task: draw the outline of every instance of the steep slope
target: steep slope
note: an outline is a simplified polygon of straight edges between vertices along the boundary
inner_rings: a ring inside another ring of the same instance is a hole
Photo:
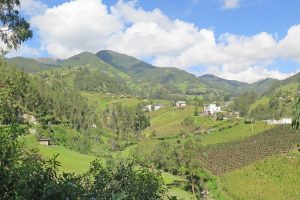
[[[44,71],[51,69],[57,68],[59,66],[52,64],[48,64],[39,62],[33,59],[26,58],[20,57],[14,57],[16,58],[7,59],[7,62],[12,65],[13,65],[17,68],[22,70],[28,73],[32,73],[32,74]]]
[[[281,81],[275,82],[272,87],[259,98],[251,107],[251,111],[253,115],[256,119],[271,119],[273,118],[278,119],[284,117],[291,118],[293,111],[294,101],[296,97],[299,90],[300,82],[295,80],[297,80],[297,76]]]
[[[211,74],[207,74],[207,75],[200,76],[199,79],[204,83],[214,88],[224,91],[229,92],[234,95],[240,95],[243,93],[253,91],[257,93],[258,95],[262,95],[273,89],[275,85],[276,85],[281,82],[278,80],[269,78],[253,83],[250,84],[233,80],[229,80],[221,78]]]
[[[276,79],[268,78],[251,84],[248,86],[248,90],[253,91],[260,95],[262,95],[266,93],[274,88],[279,84],[280,84],[281,81]]]
[[[229,92],[236,95],[240,93],[241,93],[242,88],[245,88],[249,86],[249,84],[233,80],[227,80],[216,76],[211,74],[207,74],[199,77],[200,80],[210,86],[214,88],[216,88],[223,91]]]
[[[300,83],[300,72],[296,74],[292,76],[291,76],[288,78],[282,81],[284,83],[282,84],[292,83],[290,82],[295,82]]]
[[[94,54],[89,52],[84,52],[79,54],[78,54],[60,62],[59,63],[60,66],[65,67],[71,68],[78,67],[87,67],[91,69],[95,69],[99,70],[104,73],[111,76],[119,76],[123,78],[132,79],[126,74],[119,70],[116,70],[115,67],[114,67],[100,59]]]
[[[160,84],[169,87],[173,87],[174,91],[178,90],[177,92],[185,93],[189,90],[198,91],[204,91],[208,87],[200,82],[195,75],[193,75],[185,71],[174,68],[164,68],[156,67],[144,62],[137,59],[133,57],[108,50],[102,50],[104,51],[99,51],[96,55],[101,59],[106,62],[116,67],[117,68],[122,70],[132,76],[136,83],[143,83]]]

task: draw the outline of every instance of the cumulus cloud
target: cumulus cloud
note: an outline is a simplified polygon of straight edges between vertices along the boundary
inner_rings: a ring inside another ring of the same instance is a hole
[[[222,8],[225,9],[233,9],[239,7],[239,4],[241,0],[221,0],[223,1],[223,5]]]
[[[21,3],[21,11],[22,11],[26,14],[30,16],[37,15],[37,14],[41,14],[48,8],[47,5],[39,1],[35,0],[22,0]]]
[[[284,78],[289,75],[269,69],[268,66],[276,59],[288,59],[300,62],[300,43],[298,39],[300,32],[300,25],[293,26],[288,31],[285,37],[280,40],[275,35],[264,32],[251,36],[247,36],[225,33],[218,37],[215,35],[214,31],[206,28],[200,28],[191,23],[177,19],[171,19],[158,9],[147,11],[137,5],[136,1],[127,2],[121,1],[109,8],[99,0],[73,0],[52,8],[48,8],[31,18],[31,23],[38,31],[42,45],[41,49],[46,51],[51,55],[57,58],[65,58],[84,51],[95,52],[102,49],[109,49],[141,58],[151,58],[153,64],[161,67],[170,66],[185,69],[192,67],[205,66],[205,73],[211,72],[222,77],[243,81],[252,82],[268,77],[277,78]],[[226,1],[225,5],[232,8],[238,5],[239,1]]]
[[[41,38],[42,48],[49,52],[49,54],[59,58],[64,58],[87,50],[92,51],[96,51],[105,45],[110,35],[122,29],[123,25],[116,16],[109,14],[107,6],[98,0],[75,0],[63,4],[59,6],[47,9],[44,14],[35,16],[31,20],[32,25],[38,29]]]
[[[8,56],[8,58],[21,56],[26,57],[36,57],[40,56],[40,52],[39,49],[34,48],[27,46],[29,45],[24,44],[17,50],[13,50],[9,52],[6,56],[7,58]]]
[[[300,25],[296,25],[294,26],[293,26],[289,29],[287,34],[285,38],[279,42],[279,50],[280,55],[288,59],[292,59],[300,63],[300,42],[299,38],[300,34]]]

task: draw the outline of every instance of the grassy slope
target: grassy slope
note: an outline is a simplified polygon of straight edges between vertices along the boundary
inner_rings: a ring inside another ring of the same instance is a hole
[[[220,143],[224,143],[242,139],[259,133],[271,128],[271,126],[268,126],[266,123],[262,122],[256,122],[253,126],[253,133],[252,130],[252,125],[242,123],[232,128],[217,132],[212,132],[214,133],[207,134],[201,137],[201,142],[204,146],[206,145]]]
[[[235,172],[229,173],[221,177],[221,183],[224,190],[231,196],[235,199],[252,200],[270,199],[275,200],[294,200],[299,199],[300,195],[300,157],[293,157],[291,158],[283,156],[275,156],[266,159],[250,166],[242,169]]]
[[[31,149],[37,149],[42,156],[46,159],[51,159],[55,155],[60,154],[56,161],[59,161],[61,165],[59,168],[61,172],[67,172],[71,173],[80,174],[86,172],[89,168],[92,161],[100,158],[90,155],[83,154],[64,148],[65,147],[55,145],[51,146],[47,146],[39,145],[34,136],[30,134],[22,139],[26,148]],[[187,199],[187,200],[192,198],[192,194],[186,191],[182,188],[172,186],[168,186],[168,190],[167,195],[170,196],[176,196],[180,199]],[[175,181],[186,182],[185,180],[180,177],[175,176],[171,174],[163,172],[162,176],[166,184],[171,184]]]
[[[71,150],[69,150],[61,146],[57,146],[55,145],[51,146],[47,146],[39,145],[37,141],[36,140],[35,136],[30,135],[25,137],[24,140],[25,147],[32,149],[38,149],[40,153],[45,159],[50,159],[54,157],[52,156],[59,154],[59,156],[57,159],[61,164],[60,168],[59,169],[64,172],[73,172],[77,174],[83,173],[87,171],[89,167],[91,162],[96,159],[96,157],[89,155],[82,154]]]
[[[193,115],[194,109],[193,107],[187,107],[183,109],[178,109],[174,107],[170,107],[172,108],[166,108],[158,111],[152,112],[150,113],[151,121],[151,126],[145,130],[145,135],[149,135],[154,131],[156,132],[157,136],[161,137],[172,136],[177,135],[180,131],[181,127],[181,123],[184,118]]]

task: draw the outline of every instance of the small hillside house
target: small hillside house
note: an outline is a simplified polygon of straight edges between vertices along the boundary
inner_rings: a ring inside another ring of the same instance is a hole
[[[163,109],[163,105],[149,105],[145,106],[143,110],[148,112],[160,110],[162,107]]]
[[[217,104],[208,104],[204,105],[204,113],[209,115],[213,115],[219,112],[221,112],[221,107],[216,105]]]
[[[38,143],[42,145],[49,146],[50,144],[50,139],[38,139]]]
[[[149,112],[153,111],[152,110],[152,105],[148,105],[146,106],[145,106],[143,110]]]
[[[176,103],[176,107],[186,107],[186,102],[184,101],[177,101]]]

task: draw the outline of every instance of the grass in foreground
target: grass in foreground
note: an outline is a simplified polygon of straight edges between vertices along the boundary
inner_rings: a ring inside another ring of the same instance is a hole
[[[227,192],[233,199],[254,200],[270,199],[275,200],[296,200],[300,198],[300,157],[293,157],[293,158],[281,155],[268,158],[250,166],[234,172],[226,174],[221,178],[221,182],[223,190]]]

